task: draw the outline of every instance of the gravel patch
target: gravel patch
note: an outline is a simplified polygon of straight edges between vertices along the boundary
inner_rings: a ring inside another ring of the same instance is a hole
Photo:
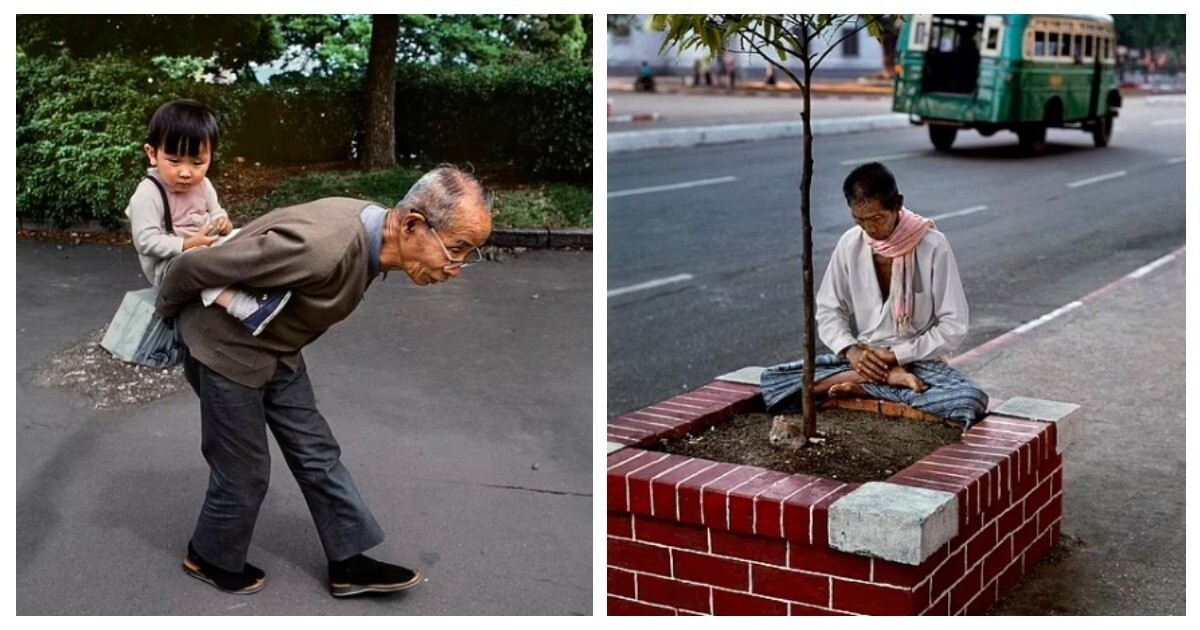
[[[105,327],[92,332],[78,343],[48,357],[39,365],[34,381],[35,386],[67,390],[87,397],[94,409],[118,409],[142,405],[190,388],[185,380],[181,364],[165,369],[149,368],[125,362],[114,357],[99,345],[106,331]]]

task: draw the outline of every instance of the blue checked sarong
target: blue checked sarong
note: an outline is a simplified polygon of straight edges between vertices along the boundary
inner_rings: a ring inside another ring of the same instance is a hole
[[[912,373],[923,381],[928,388],[925,392],[918,393],[906,388],[898,388],[883,384],[866,383],[861,386],[873,398],[902,403],[919,410],[963,424],[964,431],[987,413],[988,396],[979,386],[962,373],[942,361],[917,361],[904,366]],[[797,412],[801,410],[803,375],[803,359],[766,368],[761,375],[761,386],[767,409],[773,412]],[[822,354],[815,357],[814,383],[852,368],[847,360],[831,354]],[[821,396],[816,401],[819,405],[827,397]]]

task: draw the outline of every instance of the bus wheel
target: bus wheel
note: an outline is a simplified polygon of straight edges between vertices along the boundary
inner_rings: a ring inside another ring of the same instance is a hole
[[[1045,149],[1046,128],[1044,125],[1036,124],[1023,128],[1018,131],[1019,145],[1024,152],[1035,155],[1039,154]]]
[[[1096,147],[1101,148],[1108,146],[1111,137],[1113,124],[1113,116],[1109,114],[1097,120],[1092,128],[1093,141]]]
[[[949,151],[956,137],[958,129],[955,126],[930,124],[928,128],[931,141],[936,150],[943,152]]]

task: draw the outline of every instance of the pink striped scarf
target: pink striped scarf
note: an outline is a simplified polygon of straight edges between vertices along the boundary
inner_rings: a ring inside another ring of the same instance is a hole
[[[911,334],[914,303],[913,276],[915,265],[916,248],[925,234],[935,228],[934,222],[902,207],[896,227],[890,236],[884,240],[876,240],[868,237],[869,244],[875,253],[892,259],[892,269],[890,291],[898,334],[903,335]]]

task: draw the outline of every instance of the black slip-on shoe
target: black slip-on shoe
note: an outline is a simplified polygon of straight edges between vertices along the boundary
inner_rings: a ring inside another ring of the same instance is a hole
[[[188,548],[188,553],[183,562],[183,567],[186,573],[213,586],[222,591],[235,594],[249,594],[257,592],[265,586],[266,580],[264,571],[246,562],[243,569],[240,573],[233,573],[222,569],[200,558],[189,543]]]
[[[422,577],[419,571],[378,561],[360,554],[342,561],[330,561],[329,567],[330,592],[337,597],[343,597],[369,593],[385,593],[401,591],[412,587],[419,583]]]

